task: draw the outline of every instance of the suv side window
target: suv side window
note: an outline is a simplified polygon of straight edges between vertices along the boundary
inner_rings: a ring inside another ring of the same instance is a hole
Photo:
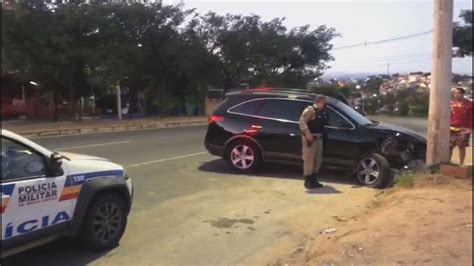
[[[338,113],[331,107],[327,107],[326,110],[329,116],[328,126],[330,127],[339,128],[352,128],[352,125],[343,117]]]
[[[2,169],[1,182],[18,179],[21,179],[35,177],[46,176],[47,169],[44,157],[30,148],[6,138],[2,137],[2,151],[1,155]]]
[[[290,121],[298,121],[304,109],[312,104],[302,101],[291,100],[281,99],[270,99],[265,101],[265,103],[260,111],[258,115],[264,117],[279,119]]]
[[[246,115],[256,115],[261,107],[263,103],[263,100],[254,100],[252,101],[244,102],[244,103],[237,105],[233,107],[228,110],[229,112],[234,113]]]

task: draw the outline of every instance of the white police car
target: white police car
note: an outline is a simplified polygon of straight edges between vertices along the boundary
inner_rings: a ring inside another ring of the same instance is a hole
[[[1,187],[1,240],[2,258],[65,236],[77,236],[87,247],[97,251],[110,248],[118,244],[125,230],[127,222],[127,217],[130,211],[133,193],[132,183],[126,174],[123,167],[103,158],[81,155],[52,152],[25,138],[6,130],[2,130],[2,149],[1,160],[2,164]]]

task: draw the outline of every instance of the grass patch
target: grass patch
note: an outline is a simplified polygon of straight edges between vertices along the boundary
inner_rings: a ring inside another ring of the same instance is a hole
[[[418,187],[444,186],[459,187],[464,187],[467,183],[472,189],[472,180],[462,180],[447,176],[437,173],[431,173],[420,171],[422,172],[401,172],[395,177],[394,184],[395,187],[409,188]]]
[[[402,172],[404,173],[400,173],[395,179],[395,186],[400,187],[413,187],[415,184],[416,175],[415,173],[407,172]]]

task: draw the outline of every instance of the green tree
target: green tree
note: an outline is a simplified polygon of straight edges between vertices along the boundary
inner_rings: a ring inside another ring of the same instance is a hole
[[[68,75],[63,69],[69,64],[65,53],[71,41],[68,35],[63,34],[62,27],[56,17],[51,15],[51,11],[44,6],[40,5],[37,0],[29,2],[24,2],[15,5],[15,11],[8,10],[1,10],[4,17],[4,32],[2,43],[2,49],[3,69],[10,71],[14,70],[20,78],[33,80],[40,84],[39,88],[43,94],[52,100],[54,108],[54,115],[53,119],[57,121],[57,108],[61,95],[65,89],[65,81]]]
[[[380,91],[380,87],[383,82],[383,78],[380,76],[369,76],[367,80],[362,89],[370,94],[378,94]]]
[[[170,114],[187,101],[199,105],[209,87],[231,88],[244,81],[254,86],[265,84],[275,86],[306,87],[307,82],[319,76],[326,67],[326,62],[332,60],[329,51],[331,47],[329,41],[337,35],[333,29],[322,26],[310,31],[309,25],[288,30],[283,24],[284,20],[279,18],[264,22],[258,15],[243,16],[231,15],[219,16],[212,12],[200,17],[194,10],[185,10],[183,5],[172,6],[113,3],[100,0],[92,1],[74,0],[64,4],[55,4],[39,0],[16,1],[12,9],[3,10],[2,67],[2,76],[14,74],[17,80],[24,82],[33,80],[40,84],[40,92],[51,99],[55,106],[54,119],[56,121],[58,102],[67,97],[73,105],[79,97],[114,92],[113,87],[121,83],[144,90],[156,110],[163,114]]]
[[[160,113],[169,114],[177,107],[183,106],[189,94],[197,105],[198,98],[204,94],[208,84],[212,84],[212,80],[215,76],[212,69],[214,63],[195,33],[195,20],[191,20],[188,24],[184,23],[186,18],[195,12],[191,10],[183,10],[182,6],[171,6],[161,7],[157,6],[153,12],[148,7],[149,17],[146,22],[142,24],[145,28],[140,41],[140,51],[141,65],[140,72],[147,82],[147,94],[154,99],[153,103]]]
[[[91,33],[96,29],[93,19],[90,15],[90,5],[62,4],[54,7],[42,5],[40,1],[25,1],[15,5],[12,10],[1,10],[4,17],[4,36],[2,44],[3,60],[3,69],[9,71],[15,70],[20,79],[36,81],[43,96],[50,98],[54,105],[53,120],[56,121],[58,104],[62,98],[69,97],[70,101],[73,106],[77,97],[91,94],[85,70],[91,55],[96,47],[94,37]]]
[[[2,47],[4,71],[19,70],[17,77],[24,73],[25,79],[37,80],[45,94],[51,94],[56,106],[60,98],[68,96],[72,104],[79,97],[107,91],[124,79],[128,79],[130,84],[136,84],[143,81],[153,90],[157,90],[156,94],[165,96],[158,99],[160,106],[172,101],[170,94],[183,95],[190,86],[183,86],[183,73],[190,70],[181,66],[193,61],[189,53],[187,61],[180,53],[191,46],[185,47],[178,28],[183,24],[185,17],[191,12],[184,12],[181,7],[154,5],[146,6],[138,4],[82,4],[76,3],[60,4],[53,7],[45,7],[33,0],[16,5],[13,11],[5,12],[5,29]],[[55,111],[54,120],[58,119]],[[194,80],[194,76],[187,79]]]
[[[472,56],[473,50],[473,38],[472,40],[473,30],[472,26],[473,24],[473,10],[463,10],[460,15],[465,24],[455,23],[453,31],[453,47],[457,48],[456,53],[455,51],[455,56],[459,57]]]
[[[321,76],[323,72],[327,67],[326,62],[333,60],[329,52],[332,46],[329,42],[335,37],[339,36],[334,30],[323,25],[311,31],[309,25],[304,26],[292,29],[288,35],[287,39],[290,44],[285,52],[280,65],[278,69],[273,73],[276,78],[276,83],[282,84],[282,86],[297,87],[305,87],[308,82]]]
[[[326,66],[325,62],[332,59],[328,52],[331,48],[329,41],[337,35],[333,29],[322,26],[314,30],[310,31],[308,26],[296,28],[289,31],[283,24],[283,19],[276,18],[268,22],[262,21],[261,17],[256,15],[245,16],[228,14],[223,17],[212,12],[200,17],[198,33],[209,53],[217,59],[224,88],[228,89],[244,80],[255,86],[263,85],[301,87],[305,87],[307,82],[319,76]]]
[[[385,95],[383,95],[381,101],[382,99],[383,104],[391,105],[395,105],[396,103],[396,98],[394,94],[390,93],[389,93]]]

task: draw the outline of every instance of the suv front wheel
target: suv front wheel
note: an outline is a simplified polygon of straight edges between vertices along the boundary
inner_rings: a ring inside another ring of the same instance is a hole
[[[391,169],[389,164],[385,157],[376,153],[374,153],[366,157],[365,157],[359,161],[356,167],[356,175],[359,182],[364,185],[369,187],[378,188],[383,188],[387,187],[390,183],[391,179]]]
[[[241,140],[237,140],[230,143],[226,150],[226,157],[231,166],[235,169],[241,172],[245,173],[249,173],[256,172],[260,168],[262,163],[261,154],[260,150],[256,144],[248,140],[243,139]]]

